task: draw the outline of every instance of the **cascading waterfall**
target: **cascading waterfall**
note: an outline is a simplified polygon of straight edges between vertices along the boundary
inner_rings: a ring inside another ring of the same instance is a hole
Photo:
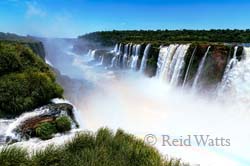
[[[250,82],[250,47],[243,47],[243,53],[241,61],[237,62],[236,56],[236,52],[235,55],[229,63],[228,66],[230,65],[230,67],[229,71],[225,72],[224,76],[224,80],[222,80],[220,87],[219,89],[218,87],[218,96],[232,96],[233,99],[241,102],[246,103],[250,106],[249,101],[250,103],[250,95],[249,97],[250,91],[250,86],[249,88]],[[237,48],[236,46],[235,51]],[[224,94],[229,94],[227,95]]]
[[[117,65],[119,58],[120,53],[121,55],[121,50],[122,44],[118,44],[120,45],[116,44],[114,49],[112,53],[114,53],[114,57],[112,58],[111,65],[112,68],[117,67]]]
[[[113,53],[117,53],[119,48],[119,44],[116,44],[114,48],[111,52]]]
[[[102,56],[101,59],[100,65],[103,65],[104,61],[104,56]]]
[[[194,81],[192,87],[192,91],[196,90],[197,86],[198,83],[200,78],[203,71],[203,70],[207,56],[211,47],[210,45],[207,49],[207,50],[200,63],[198,69],[197,73],[196,73]]]
[[[183,73],[183,69],[185,66],[185,61],[184,59],[188,49],[190,45],[181,45],[179,46],[181,47],[177,48],[181,50],[177,52],[179,53],[176,55],[175,56],[177,60],[176,61],[170,83],[172,85],[176,85],[178,84]]]
[[[172,45],[165,47],[161,47],[158,59],[157,66],[157,77],[161,80],[168,82],[170,82],[171,85],[177,85],[183,73],[183,68],[185,67],[185,63],[184,59],[188,49],[190,45],[189,44],[183,45],[172,44]]]
[[[88,55],[91,59],[92,60],[96,59],[95,58],[95,56],[96,50],[89,50]]]
[[[165,47],[161,47],[158,59],[157,66],[157,76],[160,80],[165,81],[167,81],[167,77],[171,62],[173,57],[176,50],[179,45],[175,44],[171,44],[170,46]]]
[[[122,60],[122,66],[125,70],[127,68],[127,64],[129,52],[129,46],[131,45],[127,44],[126,43],[124,50],[124,54]]]
[[[131,64],[130,68],[133,70],[137,70],[137,65],[140,53],[141,49],[141,45],[137,44],[139,45],[135,45],[134,48],[134,53],[131,57],[132,59],[131,60]]]
[[[190,60],[188,65],[186,73],[184,79],[183,83],[183,87],[186,85],[187,79],[189,75],[190,68],[193,62],[197,48],[196,46],[195,49],[194,49]]]
[[[151,47],[151,44],[148,44],[145,49],[144,51],[142,60],[140,68],[140,72],[143,73],[145,70],[147,66],[148,55]]]
[[[172,75],[174,71],[178,58],[178,54],[179,56],[181,49],[182,51],[182,45],[178,45],[178,46],[174,54],[170,63],[169,70],[167,73],[167,81],[170,82],[171,80]]]
[[[226,67],[225,70],[222,80],[217,89],[217,92],[220,97],[220,94],[222,94],[227,86],[228,82],[228,78],[230,70],[236,65],[238,61],[236,56],[238,48],[238,46],[235,46],[234,51],[233,57],[229,62]]]

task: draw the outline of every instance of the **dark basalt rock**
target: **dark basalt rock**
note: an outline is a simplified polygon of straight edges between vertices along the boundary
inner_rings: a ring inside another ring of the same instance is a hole
[[[47,109],[50,111],[47,111],[41,115],[34,117],[31,118],[25,121],[16,129],[16,133],[19,134],[22,139],[28,139],[35,136],[35,130],[38,126],[39,124],[47,122],[51,123],[55,122],[56,118],[57,118],[62,115],[68,115],[75,123],[75,120],[73,112],[73,106],[69,104],[65,103],[61,103],[63,104],[50,104],[43,107],[41,108],[43,109]],[[13,142],[12,139],[11,142]]]
[[[147,65],[145,71],[146,75],[149,75],[147,76],[152,77],[156,75],[157,67],[157,63],[160,49],[158,48],[160,47],[151,47],[150,51],[149,52],[147,63]]]

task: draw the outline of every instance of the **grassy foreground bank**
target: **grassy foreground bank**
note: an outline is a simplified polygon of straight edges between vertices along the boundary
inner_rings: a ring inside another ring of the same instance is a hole
[[[165,160],[156,149],[150,146],[145,144],[143,141],[138,139],[131,135],[127,134],[123,131],[119,130],[115,133],[108,129],[102,128],[94,134],[87,132],[83,133],[79,133],[74,139],[67,143],[59,147],[51,146],[42,151],[36,151],[33,155],[29,155],[26,149],[24,149],[17,147],[7,147],[0,150],[0,160],[1,166],[179,166],[181,165],[179,160]]]

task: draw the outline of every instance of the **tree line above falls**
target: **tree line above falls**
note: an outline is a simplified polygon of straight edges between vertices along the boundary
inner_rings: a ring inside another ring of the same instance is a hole
[[[250,43],[250,29],[244,30],[231,30],[228,29],[224,30],[155,30],[157,31],[149,30],[144,30],[136,31],[138,30],[120,31],[115,30],[111,31],[105,31],[95,32],[79,36],[79,39],[82,39],[100,43],[105,46],[111,46],[118,42],[127,43],[131,42],[136,43],[151,43],[154,45],[159,45],[163,44],[176,42],[180,43],[193,42],[209,42],[232,43]]]

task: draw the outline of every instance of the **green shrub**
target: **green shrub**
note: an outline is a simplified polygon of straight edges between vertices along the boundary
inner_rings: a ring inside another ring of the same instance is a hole
[[[66,116],[61,116],[63,117],[58,117],[55,122],[56,123],[56,127],[59,132],[65,132],[70,130],[71,128],[71,123],[70,119]]]
[[[7,115],[16,116],[26,111],[29,111],[33,109],[48,103],[52,98],[62,97],[63,90],[55,81],[55,76],[49,67],[39,56],[35,54],[28,48],[21,44],[17,43],[9,43],[0,41],[0,115]]]
[[[37,138],[38,137],[42,139],[42,140],[46,140],[52,138],[52,135],[57,132],[55,125],[51,123],[46,122],[44,123],[39,124],[39,125],[35,130]]]

